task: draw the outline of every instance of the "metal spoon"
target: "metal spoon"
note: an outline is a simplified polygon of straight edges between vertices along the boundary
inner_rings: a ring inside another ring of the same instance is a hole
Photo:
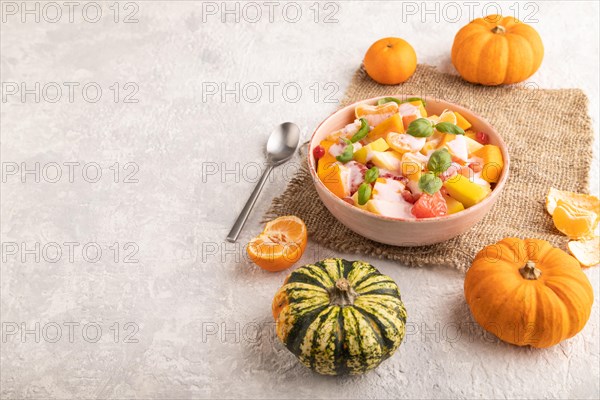
[[[300,137],[300,129],[293,123],[287,122],[278,126],[271,134],[268,140],[266,148],[267,166],[256,186],[238,217],[227,237],[228,242],[235,242],[237,239],[257,199],[273,168],[289,160],[293,155],[297,149]]]

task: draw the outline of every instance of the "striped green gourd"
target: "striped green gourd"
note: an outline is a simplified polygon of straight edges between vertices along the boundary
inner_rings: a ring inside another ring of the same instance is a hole
[[[395,352],[405,335],[406,312],[398,287],[394,281],[366,262],[345,260],[334,258],[303,266],[292,272],[275,296],[272,306],[273,315],[275,319],[277,335],[283,343],[303,364],[319,373],[328,375],[361,374],[376,367]]]

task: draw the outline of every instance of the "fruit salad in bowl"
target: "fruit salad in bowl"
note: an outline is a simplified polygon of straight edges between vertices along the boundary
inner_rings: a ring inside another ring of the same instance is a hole
[[[359,102],[339,110],[322,123],[316,131],[310,143],[309,162],[317,191],[327,207],[341,222],[362,235],[381,242],[409,246],[439,242],[462,232],[479,220],[492,205],[507,177],[509,160],[506,147],[497,133],[486,121],[460,106],[438,100],[413,97],[383,97]],[[427,225],[438,223],[448,225],[446,234],[426,232],[421,236],[415,235]],[[388,232],[377,232],[384,228]],[[407,233],[411,228],[413,235]]]

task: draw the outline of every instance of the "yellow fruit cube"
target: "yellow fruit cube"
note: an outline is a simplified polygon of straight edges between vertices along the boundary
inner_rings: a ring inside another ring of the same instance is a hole
[[[471,128],[472,125],[459,113],[458,112],[454,112],[457,121],[456,125],[466,131],[467,129]]]
[[[491,192],[490,189],[472,182],[465,176],[458,174],[448,179],[444,182],[444,186],[450,196],[462,203],[465,208],[468,208],[482,201]]]
[[[375,166],[392,171],[401,171],[401,165],[402,155],[394,151],[387,151],[383,152],[373,151],[371,160]]]
[[[444,196],[447,206],[448,210],[448,214],[452,214],[456,213],[465,209],[463,204],[457,200],[449,196]]]
[[[389,146],[384,138],[380,138],[364,146],[358,150],[354,154],[354,160],[360,163],[365,164],[370,160],[371,154],[374,151],[378,151],[382,152],[388,150]]]

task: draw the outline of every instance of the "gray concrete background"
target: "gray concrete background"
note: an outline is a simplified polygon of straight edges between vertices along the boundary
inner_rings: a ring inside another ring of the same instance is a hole
[[[454,33],[471,18],[495,12],[488,3],[351,2],[255,4],[210,2],[82,2],[75,6],[70,23],[68,7],[61,2],[61,15],[48,3],[3,1],[0,34],[2,95],[1,150],[3,173],[1,208],[2,261],[1,276],[1,394],[3,398],[442,398],[454,397],[599,398],[599,314],[597,301],[587,327],[576,337],[548,350],[517,348],[498,341],[474,325],[462,294],[463,274],[446,267],[411,269],[391,262],[370,260],[399,283],[409,314],[409,334],[398,352],[373,372],[363,377],[330,378],[317,376],[300,365],[274,338],[269,303],[287,273],[267,274],[247,261],[243,245],[261,229],[259,221],[271,198],[282,192],[299,162],[275,170],[237,246],[223,240],[256,181],[266,137],[275,125],[287,120],[297,122],[306,137],[336,106],[370,43],[384,36],[401,36],[414,45],[420,62],[435,65],[442,71],[453,71],[449,58]],[[594,2],[501,2],[502,13],[530,21],[540,33],[547,47],[543,66],[529,81],[543,88],[579,87],[586,91],[595,128],[598,133],[598,4]],[[302,261],[339,255],[311,242]],[[596,268],[586,271],[598,298],[599,274]],[[592,191],[597,194],[598,163],[594,161]],[[34,14],[23,13],[25,4]]]

